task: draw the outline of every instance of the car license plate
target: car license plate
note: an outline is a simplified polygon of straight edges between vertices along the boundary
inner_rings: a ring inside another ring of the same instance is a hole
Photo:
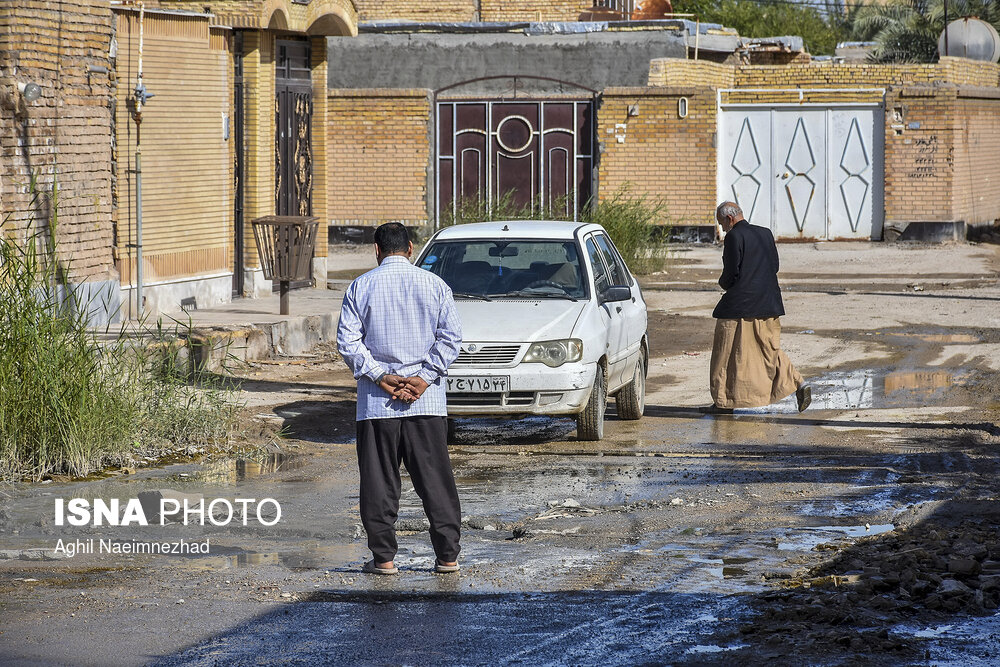
[[[509,390],[510,376],[476,376],[472,377],[452,376],[447,376],[446,391],[451,392],[476,393],[483,393],[506,392]]]

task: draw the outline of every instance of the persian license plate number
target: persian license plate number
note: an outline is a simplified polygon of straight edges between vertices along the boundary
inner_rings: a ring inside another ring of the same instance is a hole
[[[510,380],[509,376],[477,376],[473,377],[447,376],[446,391],[450,392],[465,393],[493,393],[506,392],[509,390]]]

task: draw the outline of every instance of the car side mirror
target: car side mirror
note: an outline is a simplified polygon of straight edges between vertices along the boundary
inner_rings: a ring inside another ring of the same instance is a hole
[[[625,286],[613,286],[604,290],[599,296],[599,303],[602,304],[610,302],[619,302],[631,299],[631,291],[629,287]]]

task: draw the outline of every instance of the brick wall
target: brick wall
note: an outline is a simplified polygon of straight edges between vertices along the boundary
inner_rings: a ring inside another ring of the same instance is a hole
[[[244,36],[244,54],[245,162],[246,183],[244,195],[244,257],[247,268],[258,268],[259,263],[251,223],[252,219],[275,214],[275,184],[274,180],[275,162],[274,115],[275,83],[274,34],[264,31],[245,31]]]
[[[357,0],[359,20],[364,21],[385,20],[389,19],[421,21],[485,21],[489,22],[554,21],[576,21],[581,13],[594,6],[591,0],[550,0],[546,3],[535,0],[410,0],[405,2],[398,0]]]
[[[51,194],[55,184],[58,189],[58,257],[70,269],[70,279],[114,279],[111,215],[112,199],[111,133],[112,129],[111,101],[113,93],[109,56],[112,33],[111,10],[106,0],[65,0],[57,5],[41,0],[6,0],[0,7],[0,128],[0,210],[5,232],[23,239],[26,233],[45,231],[56,209],[54,198],[44,195],[32,206],[31,177],[36,176],[38,190]],[[16,91],[16,82],[34,82],[42,86],[41,98],[25,105]]]
[[[332,224],[376,225],[388,221],[401,221],[420,226],[428,221],[428,171],[431,159],[431,103],[428,90],[351,89],[329,91],[328,108],[328,157],[330,166],[328,179],[329,215]]]
[[[419,21],[477,21],[477,0],[356,0],[359,21],[390,20],[388,19]]]
[[[540,2],[536,0],[482,0],[482,21],[574,21],[578,19],[581,13],[592,8],[595,3],[591,0],[550,0],[546,2]]]
[[[145,8],[177,9],[202,13],[214,14],[213,22],[237,29],[265,29],[269,27],[279,30],[316,35],[339,35],[356,34],[358,15],[352,0],[309,0],[303,3],[292,0],[145,0]],[[399,7],[406,7],[405,2],[396,2]]]
[[[709,86],[715,88],[732,88],[735,84],[735,68],[730,65],[726,65],[705,61],[674,58],[660,58],[650,60],[648,86]]]
[[[891,91],[886,97],[885,160],[885,222],[887,227],[914,221],[954,221],[952,180],[953,146],[953,121],[954,91],[926,86],[912,86]]]
[[[953,166],[954,174],[954,218],[972,224],[985,224],[1000,219],[1000,91],[993,89],[960,89],[955,101],[953,138],[954,142]]]
[[[136,257],[131,245],[137,242],[136,191],[134,156],[137,138],[142,150],[143,269],[145,282],[231,271],[233,244],[232,160],[229,143],[223,134],[223,118],[230,113],[232,99],[227,31],[211,34],[208,17],[145,12],[143,23],[143,81],[153,97],[144,108],[139,135],[129,112],[131,92],[136,80],[138,60],[138,12],[116,9],[118,49],[116,68],[120,83],[117,98],[117,179],[119,204],[116,223],[120,273],[123,285],[134,281]]]
[[[716,191],[716,154],[712,139],[716,129],[716,97],[712,88],[611,88],[604,91],[598,112],[598,138],[603,147],[599,168],[599,193],[603,200],[626,186],[636,195],[645,194],[661,199],[665,205],[663,224],[713,224]],[[681,97],[688,98],[688,116],[679,118],[678,102]],[[638,115],[628,116],[629,105],[638,105]]]
[[[327,187],[329,175],[328,144],[325,140],[324,132],[328,125],[328,107],[329,101],[327,93],[328,63],[325,37],[313,37],[311,41],[311,52],[313,111],[312,124],[315,136],[312,143],[312,184],[312,212],[319,220],[319,229],[324,231],[329,222],[328,200],[329,195]],[[322,258],[328,256],[328,234],[322,232],[317,234],[314,256]]]
[[[1000,65],[979,62],[961,58],[948,57],[935,64],[908,64],[886,65],[862,63],[812,63],[808,61],[777,65],[731,65],[673,58],[654,59],[650,62],[649,86],[692,85],[703,85],[721,88],[806,88],[814,87],[861,88],[899,86],[939,82],[965,86],[997,87],[1000,83]]]
[[[886,224],[916,221],[964,221],[969,224],[986,224],[1000,218],[1000,159],[1000,89],[990,88],[912,86],[893,91],[886,98]]]
[[[1000,83],[1000,66],[958,58],[942,58],[942,62],[937,64],[898,64],[888,65],[861,63],[800,63],[770,66],[760,65],[740,66],[736,68],[735,87],[872,87],[902,86],[923,83],[947,82],[959,85],[996,86]]]

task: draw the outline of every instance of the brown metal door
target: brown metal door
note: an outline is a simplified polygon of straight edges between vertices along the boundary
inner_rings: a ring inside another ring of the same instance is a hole
[[[275,149],[275,214],[281,216],[312,216],[312,157],[311,134],[312,109],[311,50],[309,41],[287,40],[276,40]],[[291,288],[305,287],[314,284],[313,279],[291,282]],[[274,291],[278,291],[278,286],[275,282]]]
[[[276,130],[275,175],[276,215],[311,215],[312,175],[311,120],[312,115],[311,56],[309,41],[278,40],[276,44],[276,89],[275,106]]]
[[[580,210],[590,199],[592,191],[593,151],[593,104],[591,100],[551,101],[531,101],[514,102],[482,101],[440,102],[437,109],[437,218],[456,213],[461,202],[470,200],[493,206],[506,196],[515,206],[527,208],[543,217],[578,219]]]

